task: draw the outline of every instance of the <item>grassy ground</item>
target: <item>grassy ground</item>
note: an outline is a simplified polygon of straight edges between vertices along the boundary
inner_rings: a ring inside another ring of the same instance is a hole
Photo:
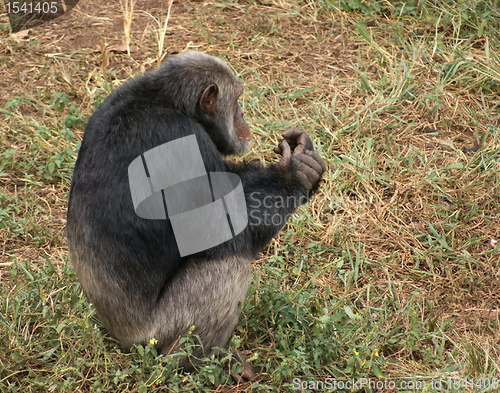
[[[223,0],[218,2],[174,1],[165,30],[168,1],[137,1],[130,26],[130,55],[126,53],[123,13],[118,4],[83,0],[70,12],[56,21],[33,28],[28,36],[9,34],[7,16],[0,16],[0,391],[11,392],[282,391],[321,391],[315,381],[367,378],[401,382],[427,381],[426,392],[441,391],[429,382],[439,380],[453,391],[488,391],[463,382],[500,378],[500,221],[500,2],[472,0],[395,1],[329,0]],[[254,134],[253,149],[243,158],[276,161],[272,148],[285,128],[298,125],[312,134],[329,168],[321,192],[297,213],[255,264],[254,276],[245,309],[233,339],[233,346],[245,349],[260,377],[252,385],[234,386],[219,361],[209,359],[196,375],[175,374],[175,359],[157,357],[152,347],[138,347],[125,355],[103,329],[83,295],[68,259],[65,237],[65,213],[71,175],[85,121],[102,99],[130,76],[155,68],[164,54],[174,54],[190,47],[227,59],[247,87],[241,103]]]

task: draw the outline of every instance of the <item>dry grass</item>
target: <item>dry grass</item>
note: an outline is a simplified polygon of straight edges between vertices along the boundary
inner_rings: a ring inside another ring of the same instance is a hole
[[[262,386],[290,382],[282,365],[288,363],[294,376],[300,376],[299,354],[280,350],[278,317],[288,302],[298,307],[313,300],[302,300],[307,292],[316,293],[318,311],[309,318],[318,318],[323,307],[332,318],[337,315],[339,353],[336,361],[309,369],[314,375],[343,377],[378,376],[372,365],[378,365],[386,379],[499,376],[500,248],[500,57],[498,0],[486,7],[482,1],[469,0],[462,5],[449,1],[421,2],[421,7],[394,2],[254,1],[227,1],[211,3],[145,0],[136,3],[128,43],[139,49],[129,56],[111,49],[124,43],[122,17],[119,8],[88,0],[82,0],[68,15],[33,30],[27,39],[17,39],[6,32],[7,17],[0,16],[0,92],[0,130],[0,271],[2,314],[21,268],[13,276],[10,268],[22,265],[37,272],[47,260],[63,269],[67,256],[64,229],[68,189],[75,152],[83,131],[82,116],[89,117],[97,103],[125,79],[155,67],[159,59],[191,48],[228,59],[246,86],[242,106],[256,139],[245,159],[275,160],[271,147],[278,143],[280,132],[290,126],[300,126],[314,136],[329,167],[321,193],[293,219],[255,265],[256,276],[248,306],[237,333],[247,347],[260,354],[255,364],[261,368]],[[0,363],[0,384],[19,382],[10,360]],[[12,355],[18,348],[0,338],[0,348]],[[75,288],[75,277],[57,284]],[[123,356],[112,353],[109,361],[125,362]],[[108,43],[109,52],[100,49],[101,36]],[[291,294],[279,308],[281,292]],[[289,346],[295,333],[284,333]],[[151,17],[163,22],[151,27]],[[214,391],[237,391],[226,386]],[[103,55],[109,64],[102,71]],[[89,390],[90,382],[78,389]],[[30,364],[34,371],[44,367]]]
[[[137,0],[120,0],[120,4],[121,10],[123,14],[123,23],[124,27],[125,43],[127,48],[127,52],[130,56],[130,54],[131,31],[134,12],[134,7]]]

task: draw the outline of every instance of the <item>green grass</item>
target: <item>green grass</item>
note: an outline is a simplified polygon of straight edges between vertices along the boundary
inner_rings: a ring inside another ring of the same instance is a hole
[[[296,214],[254,265],[254,276],[240,321],[232,341],[233,348],[245,348],[260,379],[251,385],[236,387],[223,367],[229,359],[207,359],[196,374],[176,374],[176,355],[158,356],[151,346],[135,348],[124,354],[102,326],[81,291],[67,254],[64,224],[69,185],[85,119],[113,88],[156,58],[154,44],[131,57],[111,54],[108,73],[101,72],[101,55],[67,51],[58,58],[40,58],[47,84],[42,91],[25,88],[21,95],[4,97],[0,127],[0,238],[3,249],[0,270],[0,392],[18,392],[275,391],[294,391],[294,378],[308,382],[306,391],[316,391],[315,381],[369,378],[399,382],[416,380],[452,382],[453,391],[488,391],[477,386],[457,386],[454,379],[500,378],[498,274],[500,266],[500,45],[498,38],[499,2],[438,0],[430,1],[286,1],[282,2],[228,1],[190,10],[173,7],[168,26],[185,23],[196,35],[195,46],[229,60],[246,86],[242,106],[255,137],[253,147],[244,159],[277,160],[272,152],[285,128],[299,125],[312,135],[329,168],[319,194]],[[132,25],[132,45],[155,38],[152,30],[133,31],[141,16],[137,14]],[[5,41],[11,53],[26,53],[25,44]],[[15,66],[6,59],[2,69]],[[196,336],[185,338],[195,346]],[[441,391],[428,385],[426,392]]]

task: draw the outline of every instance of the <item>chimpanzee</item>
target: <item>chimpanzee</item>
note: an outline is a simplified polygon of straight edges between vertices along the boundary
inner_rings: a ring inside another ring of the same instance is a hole
[[[94,306],[101,321],[125,348],[157,340],[156,348],[162,353],[168,353],[177,348],[179,337],[186,334],[192,326],[203,346],[192,355],[196,357],[210,356],[217,353],[212,347],[226,348],[238,320],[249,284],[252,261],[279,231],[298,206],[306,201],[318,187],[325,165],[305,132],[295,127],[284,132],[283,139],[274,151],[282,156],[278,163],[265,166],[259,163],[234,163],[222,157],[243,153],[250,145],[251,133],[237,100],[244,90],[227,64],[219,59],[199,52],[189,51],[170,58],[156,70],[131,79],[113,91],[99,106],[86,125],[71,184],[67,218],[67,234],[70,257],[87,298]],[[246,228],[231,239],[209,249],[186,256],[180,255],[170,219],[147,219],[139,217],[134,210],[128,176],[128,168],[132,161],[150,149],[194,134],[207,173],[223,172],[236,174],[241,180],[249,219]],[[244,367],[241,377],[250,380],[255,374],[238,352]],[[192,360],[182,358],[179,365],[186,370],[192,369]]]

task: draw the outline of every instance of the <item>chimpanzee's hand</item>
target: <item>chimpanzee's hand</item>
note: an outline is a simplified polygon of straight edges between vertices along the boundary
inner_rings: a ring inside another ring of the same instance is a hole
[[[313,151],[305,150],[304,153],[298,154],[297,155],[293,154],[291,160],[292,164],[291,166],[295,172],[301,185],[306,191],[310,191],[320,180],[322,175],[326,169],[326,165],[318,154]]]
[[[301,129],[297,128],[288,128],[283,134],[283,141],[286,141],[290,148],[293,156],[295,156],[303,153],[307,150],[314,151],[314,146],[312,141],[305,131]],[[278,147],[274,148],[274,152],[278,154],[282,154],[283,152],[282,147],[281,149],[281,142]]]
[[[291,162],[291,150],[286,140],[282,140],[278,146],[278,147],[274,149],[276,153],[278,148],[279,149],[279,153],[277,154],[281,154],[282,156],[278,164],[278,168],[283,171],[286,172]]]
[[[291,155],[291,150],[286,140],[284,138],[276,149],[280,149],[281,159],[278,164],[278,168],[284,172],[291,170],[295,172],[301,185],[306,191],[310,191],[316,184],[320,180],[322,175],[326,169],[326,165],[318,154],[311,150],[307,150],[303,153],[295,154],[295,152]]]

